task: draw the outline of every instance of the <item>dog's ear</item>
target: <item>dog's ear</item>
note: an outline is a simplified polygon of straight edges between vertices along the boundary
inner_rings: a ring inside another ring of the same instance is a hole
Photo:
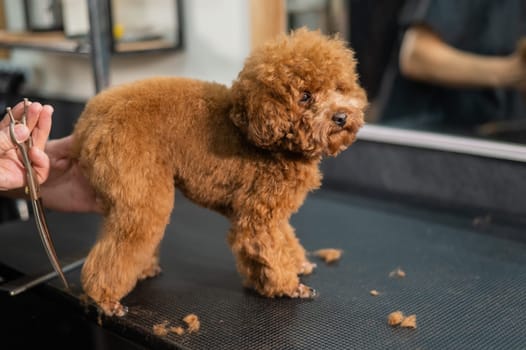
[[[292,126],[287,112],[283,107],[282,103],[277,103],[275,95],[269,92],[267,88],[260,86],[255,79],[240,78],[232,84],[233,107],[230,116],[232,121],[246,136],[249,141],[260,148],[271,149],[276,149]]]

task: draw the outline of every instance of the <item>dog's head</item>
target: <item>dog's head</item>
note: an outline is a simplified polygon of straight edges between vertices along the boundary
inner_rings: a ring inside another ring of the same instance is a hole
[[[233,107],[231,118],[235,125],[246,134],[249,141],[258,147],[274,151],[285,151],[301,154],[307,157],[319,157],[323,155],[335,155],[349,146],[355,139],[357,131],[363,124],[363,111],[367,104],[366,94],[359,85],[356,72],[356,63],[352,52],[343,41],[336,37],[330,39],[319,32],[300,29],[287,36],[284,35],[254,51],[246,61],[243,69],[232,85]]]

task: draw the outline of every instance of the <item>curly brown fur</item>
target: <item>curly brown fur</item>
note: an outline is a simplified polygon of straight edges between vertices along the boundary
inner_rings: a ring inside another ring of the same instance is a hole
[[[298,275],[311,272],[314,266],[308,259],[289,222],[290,216],[300,208],[308,192],[320,187],[321,175],[318,168],[322,155],[335,155],[349,146],[363,123],[363,110],[367,104],[364,90],[358,85],[353,54],[342,40],[303,29],[283,36],[254,51],[230,88],[219,84],[180,78],[154,78],[109,89],[90,100],[75,128],[75,154],[104,206],[104,221],[101,234],[88,256],[82,271],[82,281],[85,291],[108,315],[125,313],[120,300],[133,289],[139,279],[153,276],[159,271],[157,251],[172,210],[175,188],[199,205],[218,211],[231,220],[228,241],[237,260],[237,266],[247,285],[266,297],[312,297],[313,290],[301,284]]]

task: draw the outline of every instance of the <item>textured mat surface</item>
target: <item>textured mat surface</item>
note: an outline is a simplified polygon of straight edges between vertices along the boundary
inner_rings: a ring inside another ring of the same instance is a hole
[[[228,222],[220,216],[197,207],[180,197],[176,198],[176,208],[162,246],[161,259],[163,274],[140,284],[123,302],[131,309],[125,318],[101,318],[102,325],[149,347],[192,349],[447,349],[524,349],[526,345],[526,245],[522,239],[510,239],[505,237],[522,237],[519,230],[487,222],[482,228],[473,226],[473,218],[440,214],[360,197],[346,197],[323,192],[311,196],[293,220],[299,237],[308,251],[324,248],[344,249],[343,259],[331,266],[313,257],[318,266],[314,274],[303,278],[303,282],[318,290],[320,296],[314,300],[266,299],[242,288],[233,259],[225,241]],[[18,270],[31,274],[48,265],[32,222],[0,226],[0,260]],[[60,256],[71,256],[87,250],[93,241],[99,222],[95,216],[50,213],[48,219]],[[181,318],[190,313],[198,314],[202,329],[197,333],[180,336],[172,333],[165,337],[154,336],[152,326],[167,320],[170,326],[182,325]],[[392,328],[386,323],[387,314],[396,310],[417,315],[417,329]],[[406,278],[391,278],[388,274],[398,266],[406,272]],[[81,305],[76,299],[63,296],[65,303]],[[67,275],[78,284],[78,271]],[[373,297],[368,292],[377,289],[381,295]],[[72,307],[72,312],[83,312],[83,308]]]

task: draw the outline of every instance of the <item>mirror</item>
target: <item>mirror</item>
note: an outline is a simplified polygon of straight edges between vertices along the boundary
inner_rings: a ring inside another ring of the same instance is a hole
[[[113,51],[116,53],[122,53],[170,50],[179,48],[181,44],[181,0],[110,0],[110,19],[113,36]]]
[[[307,1],[286,0],[289,29],[305,26],[330,34],[339,32],[355,51],[361,83],[367,91],[371,104],[366,117],[369,128],[364,134],[366,138],[381,138],[389,134],[382,127],[386,127],[401,138],[417,138],[419,147],[441,148],[436,142],[465,145],[458,152],[468,151],[473,148],[482,147],[488,150],[510,144],[514,152],[525,153],[519,145],[526,145],[526,41],[520,41],[526,34],[526,2],[510,0],[501,1],[385,0],[311,0]],[[496,153],[487,156],[500,157]],[[381,136],[375,135],[379,129]]]
[[[50,2],[55,3],[60,3],[60,12],[64,35],[69,39],[76,41],[88,40],[91,25],[105,30],[105,26],[109,26],[108,38],[110,41],[112,54],[120,54],[154,52],[180,49],[182,43],[181,8],[181,0],[101,0],[98,6],[97,1],[75,0],[62,0]],[[42,18],[43,9],[51,6],[44,1],[31,1],[40,5],[26,8],[26,12],[39,14]],[[90,20],[89,9],[96,9],[102,14]]]

